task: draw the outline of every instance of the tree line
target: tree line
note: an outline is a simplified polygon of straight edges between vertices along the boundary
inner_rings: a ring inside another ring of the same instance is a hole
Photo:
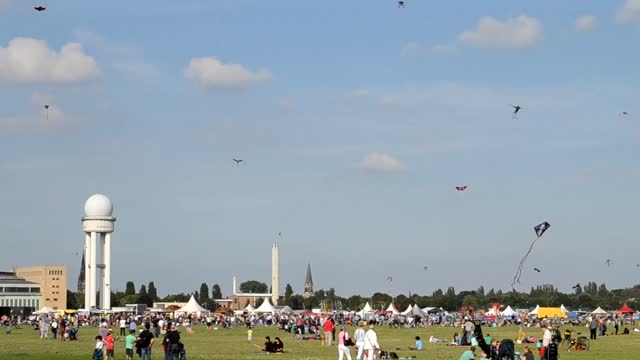
[[[533,309],[536,305],[558,307],[562,305],[575,310],[592,310],[599,306],[605,309],[619,309],[625,302],[634,309],[640,309],[640,284],[630,288],[610,290],[602,283],[589,282],[585,284],[578,284],[572,293],[563,293],[550,284],[539,285],[531,288],[529,292],[506,291],[490,289],[486,292],[482,285],[476,290],[468,290],[457,292],[452,285],[445,290],[437,289],[431,295],[405,294],[394,295],[378,292],[369,297],[354,295],[347,298],[336,295],[334,288],[317,290],[312,296],[306,298],[299,294],[295,294],[291,284],[286,284],[284,295],[280,297],[279,305],[287,305],[294,310],[318,308],[341,310],[360,310],[368,301],[374,310],[384,310],[392,301],[401,312],[411,305],[416,304],[422,308],[429,306],[442,308],[449,311],[459,310],[463,306],[471,306],[477,309],[487,309],[496,303],[519,308]],[[124,291],[116,291],[111,294],[111,306],[125,306],[125,304],[146,304],[151,307],[154,302],[187,302],[193,294],[200,305],[209,310],[214,310],[218,307],[214,300],[223,298],[220,286],[214,283],[211,288],[204,282],[198,289],[188,293],[170,294],[160,299],[153,280],[147,285],[142,284],[137,292],[133,281],[127,281]],[[254,280],[240,283],[239,291],[243,293],[268,293],[272,290],[264,283]],[[84,295],[68,291],[68,308],[79,308],[83,306]],[[255,305],[260,306],[261,300]]]

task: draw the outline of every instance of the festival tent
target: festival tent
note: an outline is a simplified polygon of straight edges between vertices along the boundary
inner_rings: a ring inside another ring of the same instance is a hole
[[[392,302],[386,310],[387,313],[390,313],[394,315],[399,315],[400,313],[397,309],[395,305]]]
[[[424,317],[426,314],[416,303],[413,307],[411,312],[410,315]]]
[[[186,314],[196,313],[200,314],[201,313],[209,313],[209,311],[201,307],[195,299],[193,295],[192,295],[189,301],[182,307],[174,312],[179,313],[188,313]]]
[[[410,305],[408,305],[407,309],[400,314],[405,316],[408,315],[412,312],[413,307]]]
[[[39,315],[42,314],[48,314],[53,313],[58,311],[48,307],[44,307],[38,310],[33,313]]]
[[[603,314],[607,314],[607,312],[600,307],[598,307],[598,308],[591,312],[591,314],[601,315]]]
[[[498,314],[496,313],[496,309],[494,308],[492,308],[486,312],[485,313],[486,316],[497,316]]]
[[[248,313],[251,313],[255,311],[255,308],[250,304],[249,304],[242,310],[245,311]]]
[[[502,316],[508,317],[517,315],[517,312],[514,310],[509,306],[507,306],[507,308],[499,314]]]
[[[623,314],[630,314],[635,313],[634,309],[633,311],[626,303],[617,311]]]
[[[274,307],[279,313],[283,313],[288,314],[293,313],[293,310],[288,306],[277,306],[279,307]]]
[[[537,316],[539,319],[546,318],[567,318],[567,314],[566,313],[562,311],[560,307],[539,307],[538,310]]]
[[[270,302],[269,298],[265,298],[263,302],[259,307],[254,310],[255,313],[276,313],[277,311]]]
[[[540,307],[538,304],[535,309],[528,313],[528,315],[537,315],[540,308]]]
[[[368,301],[363,308],[355,314],[362,318],[363,317],[368,314],[372,314],[373,312],[373,310],[370,305]]]
[[[565,305],[561,304],[560,308],[562,312],[565,312],[563,313],[568,314],[569,312],[567,308],[563,306]]]

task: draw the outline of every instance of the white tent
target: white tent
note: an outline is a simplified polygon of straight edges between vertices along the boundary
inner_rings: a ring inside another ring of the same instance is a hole
[[[600,307],[598,307],[598,308],[591,312],[591,314],[599,315],[606,314],[608,313]]]
[[[503,316],[513,316],[517,314],[518,313],[509,306],[507,306],[507,308],[503,311],[502,311],[500,315]]]
[[[528,315],[537,315],[540,307],[538,304],[535,309],[528,313]]]
[[[192,295],[189,301],[182,307],[178,310],[174,311],[177,313],[185,313],[189,314],[193,313],[197,313],[199,314],[207,312],[208,313],[209,311],[201,307],[195,299],[193,295]]]
[[[42,314],[48,314],[56,312],[57,311],[53,309],[48,307],[44,307],[38,310],[33,313],[39,315]]]
[[[493,316],[497,316],[498,314],[496,312],[495,308],[492,307],[490,310],[485,313],[485,315]]]
[[[364,307],[364,308],[357,312],[355,313],[360,317],[365,317],[365,315],[373,313],[373,310],[368,302],[367,302]]]
[[[279,306],[277,307],[273,307],[280,313],[288,314],[293,313],[293,310],[288,306]]]
[[[427,314],[416,304],[415,304],[412,309],[410,315],[423,317]]]
[[[414,308],[410,305],[408,305],[408,308],[400,314],[405,316],[410,314],[411,314],[411,313],[413,309]]]
[[[250,304],[248,304],[243,310],[249,313],[251,313],[255,311],[255,308]]]
[[[395,305],[392,302],[386,310],[388,312],[392,313],[394,315],[399,315],[400,313],[397,309]]]
[[[263,302],[259,307],[254,310],[255,313],[269,313],[273,314],[277,312],[277,311],[270,302],[269,300],[270,299],[265,297],[265,298]]]
[[[569,311],[568,310],[562,303],[560,308],[563,313],[568,314]]]

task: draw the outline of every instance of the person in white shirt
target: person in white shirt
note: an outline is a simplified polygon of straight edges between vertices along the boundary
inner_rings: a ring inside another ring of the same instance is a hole
[[[364,348],[367,352],[367,357],[369,360],[373,360],[375,352],[380,349],[378,341],[376,332],[374,330],[374,326],[369,324],[369,330],[365,334]]]
[[[126,321],[124,318],[120,318],[119,322],[120,332],[120,336],[126,336]]]
[[[365,335],[364,325],[365,325],[364,321],[360,321],[358,325],[358,329],[355,331],[354,336],[356,346],[357,350],[357,354],[356,359],[361,360],[363,356],[364,351]]]
[[[545,348],[547,348],[551,342],[552,338],[552,335],[549,329],[547,324],[542,324],[543,335],[542,342],[542,346]]]

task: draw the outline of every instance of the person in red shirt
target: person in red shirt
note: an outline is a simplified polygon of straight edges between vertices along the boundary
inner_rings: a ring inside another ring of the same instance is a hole
[[[115,342],[113,335],[112,330],[110,329],[107,336],[106,336],[104,340],[106,344],[107,359],[109,360],[113,360],[114,358],[114,340]]]
[[[331,346],[332,344],[333,336],[334,324],[331,318],[327,318],[323,325],[324,330],[325,334],[325,342],[327,346]]]

